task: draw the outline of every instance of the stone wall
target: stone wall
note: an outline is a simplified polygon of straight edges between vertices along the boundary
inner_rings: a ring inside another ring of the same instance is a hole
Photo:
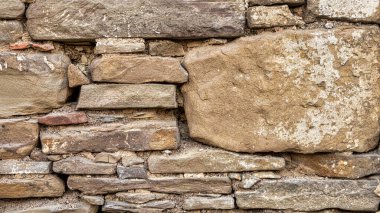
[[[34,213],[155,212],[232,212],[375,212],[379,210],[380,194],[380,151],[378,147],[380,128],[380,0],[182,0],[0,0],[0,212]]]

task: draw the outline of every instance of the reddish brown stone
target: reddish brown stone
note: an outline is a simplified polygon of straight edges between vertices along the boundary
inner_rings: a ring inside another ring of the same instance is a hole
[[[49,114],[45,116],[38,119],[38,122],[41,124],[53,126],[58,125],[63,125],[76,124],[87,123],[88,121],[86,114],[87,113],[81,112],[71,112],[73,113],[55,114]]]
[[[16,42],[18,43],[13,43],[9,45],[9,48],[13,50],[21,50],[28,49],[30,47],[30,43],[28,42]]]
[[[32,43],[30,44],[32,48],[40,51],[45,52],[50,51],[55,49],[53,44],[48,43],[42,44],[36,43]]]

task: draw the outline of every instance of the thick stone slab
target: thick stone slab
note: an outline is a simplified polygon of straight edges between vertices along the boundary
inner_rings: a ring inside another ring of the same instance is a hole
[[[135,189],[146,189],[157,192],[180,194],[185,193],[206,193],[229,194],[232,190],[230,178],[224,177],[194,178],[177,178],[173,177],[155,178],[147,180],[143,179],[126,179],[95,177],[74,176],[70,176],[67,182],[68,186],[71,190],[78,190],[86,194],[106,194],[120,192]]]
[[[6,43],[14,42],[21,38],[23,34],[23,27],[21,22],[19,21],[17,21],[13,20],[15,21],[0,21],[0,42],[8,42]],[[1,1],[0,4],[2,3]]]
[[[0,174],[46,174],[51,173],[51,162],[47,162],[29,161],[8,160],[7,160],[1,160],[0,163]]]
[[[37,123],[35,120],[13,119],[0,119],[0,159],[22,158],[30,154],[33,149],[36,145],[38,141],[39,133],[39,128]]]
[[[92,79],[97,82],[127,83],[143,83],[156,82],[179,83],[183,83],[187,81],[188,75],[186,71],[181,67],[179,59],[167,57],[140,56],[120,55],[110,55],[95,59],[91,65]]]
[[[146,169],[142,166],[135,166],[127,167],[120,165],[118,165],[117,168],[117,173],[119,178],[122,179],[144,179],[148,178],[148,175]]]
[[[23,2],[20,0],[4,0],[0,1],[0,19],[14,19],[19,18],[23,15],[25,10],[25,6]]]
[[[154,1],[140,0],[110,0],[106,1],[92,0],[57,1],[55,0],[40,0],[30,6],[27,11],[27,22],[28,30],[34,40],[93,40],[97,38],[110,37],[165,38],[188,38],[219,37],[236,37],[244,34],[244,27],[245,21],[243,0],[190,1],[178,0],[158,0]],[[50,19],[46,19],[47,15]]]
[[[366,211],[373,212],[377,211],[380,198],[373,192],[377,185],[377,180],[346,180],[312,179],[286,179],[284,180],[263,180],[256,184],[254,190],[250,191],[239,191],[235,192],[236,202],[238,207],[244,209],[260,208],[279,209],[285,209],[295,211],[316,211],[326,209],[334,208],[353,211]]]
[[[364,177],[369,175],[376,174],[380,174],[380,155],[374,154],[353,155],[333,154],[320,154],[306,155],[296,154],[291,156],[292,162],[297,164],[301,167],[303,172],[311,175],[315,174],[319,176],[326,177],[351,178],[355,179]]]
[[[319,0],[308,0],[307,5],[307,9],[313,14],[319,17],[327,18],[332,19],[349,21],[358,22],[365,22],[380,23],[380,0],[355,0],[341,1]]]
[[[151,84],[135,84],[137,85],[129,84],[96,84],[94,85],[85,85],[81,87],[81,91],[79,101],[77,105],[78,109],[114,109],[137,108],[177,108],[176,95],[176,89],[175,85]]]
[[[176,121],[136,121],[125,124],[119,123],[105,124],[89,126],[71,126],[54,128],[50,127],[42,130],[40,134],[43,152],[49,154],[62,154],[84,152],[115,152],[121,150],[140,151],[155,150],[176,149],[179,143],[179,132]]]
[[[191,197],[185,198],[183,206],[184,211],[185,210],[194,210],[213,209],[234,209],[235,207],[235,201],[233,197],[231,196],[212,197],[208,197],[194,196],[196,197]]]
[[[65,102],[68,95],[67,68],[69,66],[70,60],[67,56],[60,54],[32,53],[22,53],[0,52],[0,117],[19,115],[24,115],[48,112],[54,108],[58,108]]]
[[[35,176],[30,175],[30,176],[21,177],[3,176],[0,177],[0,198],[18,198],[41,197],[61,197],[65,190],[65,187],[63,181],[55,175]]]
[[[240,172],[247,171],[270,170],[279,170],[285,167],[285,160],[279,157],[265,156],[260,156],[240,154],[214,149],[206,149],[190,148],[192,149],[187,149],[183,152],[170,155],[156,154],[152,154],[148,159],[149,171],[153,173],[188,173],[221,172]]]
[[[347,27],[330,30],[287,30],[280,32],[241,38],[223,46],[212,46],[193,49],[185,57],[184,64],[189,74],[189,82],[182,87],[185,104],[185,109],[190,131],[190,136],[201,142],[239,152],[263,152],[272,151],[276,152],[287,151],[306,153],[344,151],[365,152],[375,147],[379,139],[380,94],[379,55],[380,30],[377,26]]]
[[[60,160],[53,163],[53,170],[55,173],[72,174],[115,174],[116,172],[116,164],[102,163],[97,163],[83,157],[75,156],[73,157],[69,157],[65,159]]]
[[[280,27],[287,26],[300,25],[304,24],[301,17],[296,16],[292,14],[292,13],[287,5],[282,5],[280,6],[260,6],[250,7],[247,12],[247,16],[248,26],[251,28],[259,28]]]

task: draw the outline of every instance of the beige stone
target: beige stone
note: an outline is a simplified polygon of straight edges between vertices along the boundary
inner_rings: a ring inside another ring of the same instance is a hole
[[[182,87],[185,101],[185,110],[191,137],[203,143],[239,152],[264,152],[271,151],[278,152],[287,151],[305,153],[343,151],[365,152],[377,146],[379,138],[379,106],[380,85],[378,72],[380,68],[379,55],[380,29],[374,26],[364,26],[362,27],[344,27],[331,30],[287,30],[276,33],[266,33],[255,36],[241,38],[223,46],[212,46],[193,49],[185,57],[184,64],[189,74],[189,82]]]
[[[133,39],[113,38],[102,38],[100,39],[96,39],[96,44],[95,51],[94,49],[95,54],[101,54],[120,53],[135,53],[144,52],[145,50],[145,40],[143,39]]]
[[[55,173],[72,174],[115,174],[116,172],[116,164],[104,163],[99,163],[93,162],[93,161],[86,158],[77,156],[72,156],[74,157],[70,157],[54,162],[53,165],[53,170]]]
[[[21,17],[24,13],[25,9],[25,5],[19,0],[4,0],[0,1],[0,19],[10,19],[21,18]]]
[[[6,43],[14,42],[21,38],[23,34],[23,27],[21,22],[20,21],[12,20],[7,21],[3,20],[4,21],[0,21],[0,42],[8,42]],[[2,3],[3,2],[0,2],[1,5]]]
[[[251,28],[259,28],[280,27],[287,26],[300,25],[304,24],[301,17],[296,16],[292,14],[287,5],[280,6],[257,6],[248,8],[247,16],[248,26]]]
[[[235,201],[233,197],[231,196],[224,196],[213,198],[215,197],[209,197],[193,196],[195,197],[191,197],[185,198],[183,206],[184,211],[185,210],[193,210],[214,209],[234,209],[235,205],[234,203]]]
[[[78,86],[90,84],[90,81],[88,77],[76,66],[72,64],[70,64],[68,68],[68,75],[69,87],[73,88]]]
[[[89,203],[89,204],[94,205],[100,205],[98,206],[104,205],[104,197],[102,196],[91,196],[86,195],[82,196],[82,199]]]
[[[159,193],[155,193],[147,191],[148,192],[135,193],[125,192],[115,193],[116,197],[123,201],[139,204],[146,203],[150,201],[163,199],[167,197],[167,194]]]
[[[114,109],[137,108],[177,108],[176,95],[176,87],[173,85],[147,84],[98,84],[94,85],[86,85],[82,86],[78,104],[78,109]]]
[[[108,212],[139,212],[143,213],[148,212],[146,213],[162,212],[163,210],[172,209],[176,206],[175,202],[170,200],[152,201],[147,203],[141,204],[135,204],[121,201],[113,200],[107,200],[106,199],[105,204],[102,208],[103,211]]]
[[[305,4],[305,0],[246,0],[247,2],[250,6],[257,5],[269,5],[282,4],[286,4],[294,6]]]
[[[226,44],[228,42],[227,39],[220,39],[212,38],[210,39],[198,41],[192,41],[187,43],[186,45],[188,48],[192,48],[204,46],[213,45],[219,45]]]
[[[141,56],[121,55],[111,55],[109,56],[104,56],[95,60],[91,65],[92,79],[97,82],[127,83],[134,83],[132,84],[141,83],[157,82],[178,83],[183,83],[187,81],[187,73],[180,64],[180,60],[178,59],[166,57]]]
[[[160,41],[154,41],[149,43],[149,53],[150,55],[159,56],[183,56],[185,53],[184,49],[182,44],[168,40],[162,40]]]

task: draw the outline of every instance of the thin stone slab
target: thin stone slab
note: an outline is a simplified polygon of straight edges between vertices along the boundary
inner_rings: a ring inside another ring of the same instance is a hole
[[[213,209],[234,209],[235,207],[235,201],[233,197],[231,196],[210,197],[208,197],[194,196],[196,197],[191,197],[185,198],[183,206],[184,211],[185,210],[194,210]]]
[[[89,40],[106,37],[111,38],[124,38],[128,37],[139,38],[188,38],[225,37],[236,37],[244,34],[245,14],[244,0],[216,0],[212,1],[158,0],[153,1],[139,0],[110,0],[106,1],[92,0],[57,1],[55,0],[40,0],[29,6],[27,13],[27,26],[32,38],[36,40],[66,40],[70,41]]]
[[[77,156],[72,156],[74,157],[70,157],[54,162],[53,165],[53,170],[55,173],[72,174],[115,174],[116,172],[116,164],[104,163],[99,163],[93,162],[93,161],[83,157]]]
[[[102,38],[100,39],[96,39],[96,44],[95,51],[94,49],[95,54],[101,54],[120,53],[135,53],[144,52],[145,50],[145,43],[144,39],[132,39],[112,38]]]
[[[106,200],[104,206],[102,207],[102,211],[107,212],[162,212],[163,210],[175,208],[176,204],[175,202],[170,200],[152,201],[147,203],[141,204],[137,204],[120,201],[108,200]]]
[[[177,108],[176,95],[176,89],[175,85],[151,84],[135,84],[137,85],[129,84],[96,84],[94,85],[85,85],[81,87],[81,90],[78,105],[77,104],[78,109],[115,109],[138,108]]]
[[[131,203],[135,203],[140,204],[155,200],[159,200],[163,199],[167,197],[167,194],[159,193],[153,193],[148,191],[146,192],[136,193],[128,192],[124,192],[116,193],[115,196],[121,200],[124,201]]]
[[[322,179],[295,179],[273,180],[262,180],[254,186],[254,189],[249,191],[236,191],[235,194],[237,206],[242,209],[283,209],[295,211],[316,211],[326,209],[334,208],[352,211],[365,211],[374,212],[378,210],[380,199],[374,192],[377,185],[377,180],[344,180]]]
[[[144,179],[148,178],[147,170],[142,166],[135,166],[127,167],[120,165],[118,165],[117,168],[117,173],[119,178],[122,179]]]
[[[29,161],[8,160],[7,160],[1,160],[0,163],[0,174],[4,175],[5,174],[46,174],[51,173],[51,162],[47,162]]]
[[[249,6],[258,5],[270,5],[283,4],[287,4],[293,6],[295,6],[305,4],[305,0],[246,0],[249,5]]]
[[[23,2],[20,0],[1,0],[0,3],[0,19],[12,19],[21,18],[23,15],[25,10],[25,6]]]
[[[188,173],[221,172],[239,172],[248,171],[271,170],[279,170],[285,168],[285,161],[282,157],[260,156],[234,153],[216,149],[207,149],[189,148],[191,149],[186,149],[182,152],[170,155],[158,154],[152,154],[148,159],[149,171],[153,173]]]
[[[60,125],[67,125],[78,124],[87,123],[88,121],[88,119],[85,112],[72,112],[70,113],[55,113],[49,114],[45,116],[38,118],[38,123],[45,125],[55,126]]]
[[[23,27],[21,22],[20,21],[12,20],[7,21],[3,20],[2,22],[0,19],[0,42],[6,42],[8,43],[17,41],[17,40],[22,38],[23,32]],[[1,1],[0,4],[2,3]]]
[[[61,154],[85,152],[116,152],[120,150],[139,151],[156,150],[177,149],[179,142],[179,132],[176,121],[145,121],[136,121],[125,124],[119,123],[106,124],[87,126],[71,126],[54,128],[50,127],[42,130],[40,134],[43,152],[49,154]]]

